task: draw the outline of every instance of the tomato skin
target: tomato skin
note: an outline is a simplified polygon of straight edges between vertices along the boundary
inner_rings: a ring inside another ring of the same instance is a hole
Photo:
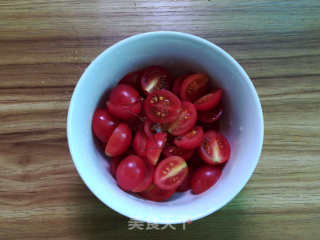
[[[209,79],[207,75],[199,73],[195,74],[192,74],[187,76],[182,83],[180,91],[180,96],[182,100],[187,101],[193,102],[203,95],[207,90],[208,86]]]
[[[178,96],[180,95],[180,91],[182,83],[186,76],[187,75],[183,75],[175,79],[173,83],[172,92]]]
[[[111,92],[109,99],[106,104],[108,109],[111,114],[117,118],[125,121],[136,117],[141,111],[142,106],[141,103],[141,99],[139,93],[131,86],[127,84],[118,84]]]
[[[201,145],[203,138],[204,135],[203,128],[199,126],[196,126],[188,132],[183,135],[176,137],[174,141],[175,145],[182,148],[187,149],[194,149]]]
[[[208,111],[203,112],[199,112],[198,117],[199,121],[203,122],[204,123],[213,123],[220,119],[223,113],[223,110],[221,106],[218,106],[218,107]]]
[[[134,71],[136,72],[131,72],[127,74],[121,79],[119,83],[122,84],[126,84],[130,85],[136,89],[138,89],[140,86],[141,71]]]
[[[190,159],[193,155],[194,154],[194,150],[189,150],[181,148],[178,147],[173,145],[170,145],[165,147],[163,153],[165,157],[175,156],[179,156],[183,158],[186,161]]]
[[[158,90],[154,91],[150,94],[149,94],[144,102],[144,110],[146,115],[151,121],[159,123],[168,123],[174,121],[178,116],[180,112],[181,104],[179,98],[169,91],[161,89],[162,90]]]
[[[207,132],[204,135],[204,139],[201,146],[198,149],[199,154],[202,159],[207,163],[212,165],[216,165],[224,163],[229,160],[230,156],[230,145],[228,141],[223,135],[218,132],[212,130]]]
[[[168,129],[169,133],[175,136],[178,136],[183,134],[191,130],[194,126],[197,120],[197,112],[195,107],[192,103],[185,101],[182,104],[181,110],[179,115],[175,121],[171,123]]]
[[[116,172],[116,178],[117,182],[121,189],[125,190],[126,191],[131,191],[141,184],[143,181],[145,177],[146,171],[146,167],[144,162],[142,159],[135,155],[130,155],[124,159],[120,162]]]
[[[148,94],[156,90],[163,89],[169,89],[170,87],[170,77],[168,72],[165,68],[158,66],[151,66],[144,69],[141,76],[141,87],[143,91],[147,94]]]
[[[198,194],[202,193],[206,191],[217,182],[220,177],[222,172],[220,167],[206,165],[197,169],[194,174],[191,180],[191,183],[192,193],[197,194]]]
[[[95,135],[102,143],[106,143],[114,130],[118,124],[118,121],[111,116],[106,109],[97,109],[94,114],[93,116],[92,123],[92,128]]]
[[[136,133],[136,134],[133,141],[133,148],[136,154],[141,157],[146,157],[146,155],[147,143],[148,139],[144,132],[142,130],[138,130]]]
[[[167,138],[167,133],[157,133],[153,135],[153,137],[148,138],[147,145],[146,153],[146,157],[150,163],[154,166],[156,165],[160,157],[162,151],[166,144]]]
[[[191,183],[192,177],[195,171],[193,168],[189,167],[189,163],[188,166],[188,173],[184,180],[183,181],[177,189],[176,191],[179,192],[184,192],[189,190],[190,188],[191,190]]]
[[[221,100],[222,96],[222,89],[219,89],[215,91],[203,96],[197,100],[194,104],[198,111],[207,111],[214,108],[218,106]]]
[[[154,177],[154,183],[160,188],[166,190],[170,190],[175,189],[181,184],[188,173],[188,167],[184,159],[178,156],[171,156],[161,161],[158,165],[155,170]]]
[[[127,124],[121,123],[115,129],[109,139],[109,140],[106,145],[105,150],[105,154],[110,157],[113,157],[118,156],[122,154],[128,150],[130,146],[132,138],[132,134],[130,129]]]
[[[141,196],[149,200],[154,201],[161,202],[166,201],[175,193],[175,189],[169,190],[165,190],[161,189],[154,184],[152,184],[144,191],[140,193]]]
[[[109,170],[111,174],[114,178],[116,178],[116,174],[117,168],[121,160],[122,160],[121,157],[113,157],[109,162]]]
[[[145,176],[142,182],[136,187],[132,189],[132,192],[141,192],[146,190],[152,183],[154,172],[154,167],[150,164],[148,162],[144,161],[146,167],[146,171]]]

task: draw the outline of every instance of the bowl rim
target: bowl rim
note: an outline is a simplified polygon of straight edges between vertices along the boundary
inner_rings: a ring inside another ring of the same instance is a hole
[[[80,170],[80,168],[74,156],[75,156],[74,152],[76,149],[71,142],[71,131],[72,113],[75,106],[75,98],[79,93],[82,84],[84,84],[86,76],[89,74],[88,69],[105,57],[110,51],[123,45],[147,37],[161,37],[164,35],[172,37],[178,37],[197,42],[210,48],[218,52],[230,61],[239,71],[242,77],[247,83],[254,96],[255,104],[258,111],[259,125],[261,128],[258,138],[260,141],[259,148],[257,151],[257,157],[248,174],[243,182],[244,184],[238,187],[228,198],[228,200],[217,206],[212,207],[208,207],[206,211],[190,217],[191,222],[207,216],[221,209],[234,199],[247,184],[256,168],[261,156],[264,138],[264,124],[263,113],[258,94],[249,76],[238,62],[227,52],[220,47],[207,40],[192,34],[173,31],[155,31],[153,32],[149,32],[137,34],[121,40],[115,43],[101,52],[87,67],[81,76],[74,88],[71,99],[69,103],[67,119],[67,138],[69,150],[72,160],[80,177],[89,190],[93,193],[93,195],[106,205],[115,211],[126,217],[150,223],[165,224],[177,224],[186,223],[181,219],[173,218],[169,220],[163,221],[159,218],[156,222],[151,218],[149,219],[134,215],[129,211],[124,208],[119,208],[118,205],[113,203],[112,201],[108,202],[103,201],[98,192],[92,187],[91,187],[87,178]]]

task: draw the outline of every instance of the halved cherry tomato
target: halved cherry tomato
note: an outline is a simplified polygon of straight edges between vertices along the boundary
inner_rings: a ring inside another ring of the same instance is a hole
[[[113,118],[108,112],[106,109],[97,109],[93,115],[92,124],[93,131],[95,135],[101,142],[106,143],[114,130],[118,124],[118,121]]]
[[[176,189],[182,182],[187,175],[188,173],[188,167],[184,159],[178,156],[172,156],[167,158],[160,162],[158,166],[156,168],[154,175],[154,183],[160,188],[166,190]]]
[[[172,92],[176,94],[178,96],[180,95],[180,91],[182,83],[186,76],[187,75],[183,75],[175,79],[173,83]]]
[[[186,149],[192,149],[196,148],[201,145],[203,139],[204,131],[203,133],[203,128],[199,126],[196,126],[191,130],[183,135],[179,136],[175,138],[174,143],[179,147]]]
[[[116,175],[117,168],[119,164],[122,159],[121,157],[113,157],[109,162],[109,170],[111,174],[115,179]]]
[[[147,136],[148,137],[152,137],[155,133],[159,133],[164,131],[163,126],[162,127],[159,123],[155,123],[151,121],[148,119],[146,119],[144,123],[144,131]]]
[[[189,163],[188,166],[188,173],[184,180],[177,189],[176,191],[179,192],[184,192],[190,189],[191,189],[191,183],[192,177],[194,173],[195,170],[189,166]]]
[[[107,142],[105,150],[105,154],[110,157],[113,157],[118,156],[127,151],[130,146],[132,138],[132,134],[130,129],[127,124],[121,123],[115,128],[115,129],[110,137],[108,142]]]
[[[178,147],[173,145],[170,145],[165,147],[163,153],[165,157],[175,156],[179,156],[183,158],[186,161],[192,157],[194,152],[194,150],[189,150],[181,148]]]
[[[180,113],[176,120],[170,124],[168,129],[169,133],[175,136],[178,136],[183,134],[191,130],[194,126],[197,120],[197,112],[195,107],[192,103],[188,102],[184,101],[186,102],[182,102],[182,105]]]
[[[143,181],[146,175],[146,167],[144,162],[142,159],[135,155],[130,155],[124,159],[120,162],[116,172],[116,179],[118,184],[123,190],[127,191],[131,191],[138,187]]]
[[[136,154],[141,157],[146,157],[146,155],[147,143],[148,139],[144,132],[145,131],[139,130],[136,133],[136,134],[133,141],[133,148]]]
[[[191,180],[191,184],[192,192],[195,194],[199,194],[206,191],[207,190],[216,183],[221,175],[221,169],[220,167],[212,166],[205,165],[197,169],[194,174]]]
[[[137,89],[140,88],[140,83],[141,73],[142,75],[141,71],[134,71],[136,72],[131,72],[127,74],[121,79],[119,83],[122,84],[128,84],[132,86]]]
[[[127,84],[118,84],[112,91],[110,95],[109,101],[107,101],[107,107],[110,113],[117,118],[122,120],[126,120],[131,119],[137,117],[141,110],[141,99],[138,92],[131,86]]]
[[[175,192],[175,189],[169,190],[165,190],[161,189],[154,184],[152,184],[144,191],[140,193],[141,196],[149,200],[160,202],[168,200]]]
[[[167,133],[157,133],[152,137],[148,138],[146,149],[146,157],[152,165],[156,165],[160,157],[162,151],[165,146],[167,139]]]
[[[199,148],[199,154],[202,159],[209,164],[214,165],[220,164],[225,162],[229,159],[230,155],[230,146],[228,140],[221,134],[215,131],[209,131],[204,134],[204,138],[202,144]]]
[[[138,186],[133,189],[132,188],[132,192],[141,192],[146,190],[152,183],[154,172],[154,167],[150,164],[147,162],[145,162],[146,170],[145,176],[142,182]]]
[[[222,89],[219,89],[215,91],[205,95],[199,98],[194,104],[198,111],[207,111],[211,109],[216,107],[220,103],[222,96]]]
[[[169,74],[167,70],[159,66],[151,66],[144,69],[141,78],[141,86],[143,91],[147,94],[148,94],[156,90],[163,89],[169,89],[170,87],[170,78]]]
[[[207,90],[208,89],[208,85],[209,79],[207,75],[198,73],[199,74],[193,74],[186,77],[183,82],[181,86],[180,93],[181,100],[193,102],[203,95]]]
[[[150,94],[149,94],[144,103],[144,108],[146,116],[152,121],[154,122],[161,123],[168,123],[174,121],[178,116],[180,111],[181,105],[179,98],[169,91],[161,89],[162,90],[158,90],[154,91]]]
[[[213,123],[217,121],[221,116],[223,114],[223,110],[221,106],[217,106],[219,107],[213,109],[209,111],[203,112],[199,112],[198,114],[198,118],[201,122],[206,123]]]

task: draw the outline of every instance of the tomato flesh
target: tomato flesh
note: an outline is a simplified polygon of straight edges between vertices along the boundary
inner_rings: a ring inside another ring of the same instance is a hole
[[[165,190],[161,189],[154,184],[152,184],[144,191],[140,193],[141,196],[149,200],[160,202],[166,201],[175,193],[175,189],[169,190]]]
[[[191,182],[192,193],[197,194],[199,194],[205,192],[217,182],[221,175],[221,168],[214,166],[210,166],[206,165],[197,169],[192,177]]]
[[[186,76],[187,75],[183,75],[175,79],[173,83],[172,92],[176,94],[178,96],[179,96],[181,87],[183,81]]]
[[[222,96],[222,91],[223,90],[219,89],[215,91],[203,96],[197,100],[194,104],[198,111],[207,111],[211,109],[216,107],[220,103]]]
[[[208,84],[209,80],[208,76],[204,74],[199,73],[197,74],[193,74],[186,77],[183,81],[180,91],[180,96],[182,100],[187,101],[193,102],[198,99],[206,92],[208,88]]]
[[[116,179],[118,184],[123,190],[128,191],[132,191],[142,183],[145,177],[146,171],[146,167],[144,162],[142,159],[135,155],[130,155],[121,161],[117,169],[116,174]]]
[[[144,69],[141,78],[141,87],[143,91],[147,94],[148,94],[156,90],[163,89],[169,89],[170,85],[170,78],[169,74],[167,70],[159,66],[152,66]]]
[[[176,146],[172,145],[168,145],[170,146],[166,146],[163,152],[164,156],[166,157],[175,156],[179,156],[183,158],[186,161],[192,157],[194,153],[194,151],[193,149],[191,150],[180,148]]]
[[[156,168],[154,175],[154,183],[160,188],[166,190],[170,190],[175,189],[182,183],[188,172],[188,167],[184,159],[178,156],[171,156],[161,161],[157,167]]]
[[[230,145],[227,139],[221,134],[215,131],[210,130],[212,131],[205,132],[203,141],[200,147],[199,148],[199,154],[202,159],[207,163],[213,165],[221,164],[227,162],[230,156]]]
[[[93,116],[92,123],[92,128],[95,135],[102,143],[107,143],[108,140],[114,130],[118,124],[118,121],[111,116],[106,109],[97,109],[94,114]]]
[[[130,129],[127,124],[121,123],[115,129],[109,139],[106,145],[105,152],[106,156],[113,157],[118,156],[122,154],[127,151],[130,146],[132,138],[132,134]]]
[[[199,126],[196,126],[191,130],[183,135],[176,137],[174,141],[175,145],[182,148],[187,149],[192,149],[196,148],[201,145],[203,138],[204,135],[203,128]]]
[[[152,165],[156,165],[160,157],[162,151],[165,146],[167,139],[167,133],[157,133],[153,135],[153,137],[148,138],[147,144],[146,147],[146,157]]]
[[[197,120],[197,112],[195,107],[192,103],[184,101],[183,103],[182,101],[182,107],[179,115],[177,119],[172,123],[170,125],[168,129],[169,133],[175,136],[178,136],[183,134],[191,130],[194,126]]]
[[[144,108],[146,116],[152,121],[154,122],[161,123],[168,123],[174,121],[178,116],[180,111],[181,105],[179,98],[169,91],[165,90],[157,90],[149,94],[144,103]]]

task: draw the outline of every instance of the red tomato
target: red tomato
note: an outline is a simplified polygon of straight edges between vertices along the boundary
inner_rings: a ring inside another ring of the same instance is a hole
[[[161,123],[168,123],[174,121],[178,116],[180,111],[181,105],[179,98],[169,91],[165,90],[157,90],[149,94],[144,103],[144,108],[146,116],[152,121],[154,122]]]
[[[196,148],[201,145],[203,139],[204,131],[203,133],[203,128],[199,126],[196,126],[191,130],[183,135],[179,136],[175,138],[174,143],[179,147],[186,149],[192,149]]]
[[[145,161],[146,169],[146,173],[143,181],[138,186],[133,189],[132,188],[132,192],[141,192],[146,190],[152,183],[154,172],[154,167],[150,164],[146,162]]]
[[[188,165],[188,173],[185,179],[184,180],[176,190],[178,192],[184,192],[190,189],[191,189],[191,180],[195,170],[194,169],[189,167],[189,163]]]
[[[175,189],[169,190],[164,190],[157,187],[157,186],[153,184],[149,186],[148,189],[140,193],[141,196],[149,200],[160,202],[168,200],[175,192]]]
[[[175,80],[173,83],[172,92],[176,94],[178,97],[180,94],[181,85],[183,81],[186,76],[187,75],[183,75],[181,76],[176,79]]]
[[[199,148],[199,154],[202,159],[206,162],[212,165],[220,164],[225,162],[229,159],[230,155],[230,146],[228,141],[224,136],[219,133],[215,131],[209,131],[204,134],[204,138],[202,144]]]
[[[217,107],[209,111],[203,112],[199,112],[198,117],[201,122],[206,123],[213,123],[219,119],[223,113],[223,111],[221,107]]]
[[[192,192],[195,194],[199,194],[206,191],[207,190],[216,183],[219,178],[221,175],[221,168],[218,167],[205,165],[197,169],[194,174],[191,180],[191,184]]]
[[[141,78],[141,87],[143,91],[147,94],[148,94],[156,90],[163,89],[169,89],[170,85],[170,79],[169,74],[167,70],[161,67],[157,66],[152,66],[144,69]]]
[[[160,157],[162,151],[165,146],[167,139],[167,133],[156,133],[154,136],[149,138],[147,142],[146,157],[152,165],[156,165]]]
[[[170,190],[175,189],[182,183],[188,172],[188,167],[184,159],[178,156],[172,156],[167,158],[160,162],[158,166],[156,168],[154,175],[154,183],[160,188],[166,190]]]
[[[182,107],[179,115],[176,120],[172,123],[170,125],[168,129],[169,133],[175,136],[178,136],[183,134],[191,130],[194,126],[197,120],[197,112],[195,107],[192,103],[188,102],[182,102]]]
[[[207,75],[203,74],[191,74],[185,78],[181,86],[180,92],[180,96],[182,100],[192,102],[196,100],[200,97],[207,91],[209,79]]]
[[[109,162],[109,170],[111,174],[115,179],[116,175],[117,168],[121,160],[121,157],[113,157]]]
[[[206,111],[216,107],[220,103],[222,96],[222,90],[220,89],[217,90],[201,97],[194,103],[195,107],[200,111]]]
[[[132,134],[130,129],[127,124],[121,123],[120,123],[116,129],[115,127],[115,129],[110,137],[105,149],[105,154],[110,157],[118,156],[127,151],[130,146],[132,138]]]
[[[118,118],[118,119],[125,120],[131,119],[137,117],[141,110],[141,99],[138,92],[131,86],[127,84],[118,84],[112,91],[110,95],[109,101],[107,101],[107,107],[110,113],[114,116]]]
[[[163,127],[158,123],[154,123],[148,119],[146,119],[144,123],[144,131],[147,136],[147,137],[151,137],[156,133],[164,132],[163,131]]]
[[[179,156],[183,158],[186,161],[192,157],[194,152],[194,150],[189,150],[181,148],[178,147],[173,145],[168,145],[170,146],[166,146],[163,152],[164,156],[166,157],[175,156]]]
[[[136,72],[132,72],[127,74],[121,79],[119,83],[122,84],[128,84],[132,86],[137,89],[138,88],[140,87],[140,81],[141,75],[141,71],[134,71]]]
[[[106,109],[97,109],[93,115],[92,124],[93,131],[95,135],[101,142],[106,143],[111,135],[113,131],[116,127],[118,123],[108,112]]]
[[[147,143],[148,139],[144,132],[142,130],[138,130],[136,133],[136,134],[133,141],[133,148],[136,154],[141,157],[145,157],[146,155]]]
[[[121,188],[122,189],[126,191],[131,191],[139,186],[143,181],[146,175],[146,167],[144,162],[142,159],[135,155],[130,155],[121,161],[117,169],[116,174],[116,179],[118,184]]]

